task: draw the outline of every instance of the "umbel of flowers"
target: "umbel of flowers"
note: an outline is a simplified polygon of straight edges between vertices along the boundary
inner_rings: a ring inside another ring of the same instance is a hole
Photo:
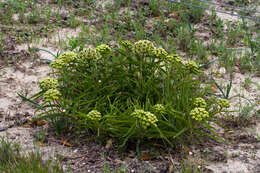
[[[74,61],[77,57],[77,54],[74,52],[65,52],[54,61],[51,63],[51,67],[55,69],[62,69],[64,67],[68,67],[70,63]]]
[[[192,109],[190,113],[190,114],[192,118],[193,119],[198,121],[202,121],[202,120],[207,118],[209,117],[209,113],[205,110],[205,108],[198,107],[193,109]]]
[[[206,108],[207,105],[206,102],[203,98],[199,97],[195,99],[194,103],[195,107]]]
[[[96,49],[100,54],[105,55],[111,53],[112,50],[111,49],[109,46],[105,44],[102,44],[98,46],[97,45]]]
[[[166,107],[165,109],[164,105],[161,104],[157,104],[153,106],[153,111],[156,113],[162,114],[166,113]]]
[[[85,61],[89,59],[94,59],[98,60],[101,56],[100,54],[96,49],[92,48],[88,48],[80,52],[79,53],[77,57],[78,60]]]
[[[157,117],[153,114],[151,112],[147,112],[143,110],[135,110],[131,115],[137,119],[140,123],[143,128],[145,129],[150,126],[157,126],[156,122],[158,121]]]
[[[155,48],[152,42],[147,40],[143,40],[136,42],[133,47],[134,54],[135,53],[139,55],[141,55],[150,54],[154,52]]]
[[[221,108],[229,108],[230,106],[230,104],[228,100],[224,99],[220,99],[217,101],[217,105]]]
[[[44,94],[43,97],[45,100],[45,101],[49,102],[53,102],[55,100],[59,100],[59,99],[61,96],[61,94],[59,90],[55,89],[51,89],[47,90]]]
[[[214,114],[221,112],[223,108],[229,108],[229,101],[220,98],[214,105],[207,101],[204,96],[207,92],[206,88],[201,87],[202,83],[199,79],[203,73],[195,61],[184,61],[181,57],[176,54],[169,53],[164,49],[160,47],[155,47],[154,43],[148,40],[141,40],[133,43],[130,41],[121,41],[113,48],[106,44],[102,44],[96,47],[90,47],[78,52],[65,52],[58,57],[50,65],[52,72],[48,78],[43,79],[38,83],[41,89],[41,93],[45,101],[43,107],[46,111],[40,114],[46,117],[56,117],[55,121],[61,120],[66,128],[73,128],[67,126],[72,126],[83,131],[92,132],[89,134],[117,137],[125,144],[128,140],[139,138],[145,139],[159,138],[165,140],[171,145],[170,138],[177,140],[185,136],[188,131],[198,132],[202,126],[207,128],[211,126],[209,122],[214,119]],[[207,133],[202,129],[199,134]]]
[[[86,116],[87,118],[93,121],[99,121],[101,118],[101,113],[100,112],[96,110],[93,110],[89,112]]]
[[[47,77],[48,78],[45,78],[39,82],[39,86],[42,90],[46,90],[53,89],[57,88],[58,84],[58,81],[56,79]]]

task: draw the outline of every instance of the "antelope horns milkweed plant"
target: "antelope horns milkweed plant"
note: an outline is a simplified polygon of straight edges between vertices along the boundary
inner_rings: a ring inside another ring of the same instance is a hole
[[[171,54],[162,48],[156,47],[150,40],[141,40],[134,43],[127,41],[122,41],[116,46],[112,48],[108,45],[102,44],[94,48],[86,48],[78,53],[72,52],[65,52],[58,57],[50,64],[52,71],[49,78],[44,79],[40,81],[39,85],[42,90],[42,95],[45,101],[40,107],[46,110],[38,116],[42,117],[53,118],[57,121],[61,121],[65,122],[64,129],[70,128],[88,132],[88,135],[95,135],[105,137],[113,137],[118,138],[123,146],[129,141],[133,141],[137,139],[141,141],[156,139],[161,139],[168,142],[168,144],[173,145],[173,140],[178,141],[196,134],[210,135],[202,129],[208,128],[213,133],[214,129],[209,122],[214,121],[216,115],[228,107],[228,101],[221,100],[213,102],[207,100],[207,89],[203,87],[200,78],[203,74],[196,62],[192,61],[185,61],[176,54]]]

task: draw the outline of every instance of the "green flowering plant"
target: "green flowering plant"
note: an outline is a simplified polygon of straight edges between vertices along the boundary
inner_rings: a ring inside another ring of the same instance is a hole
[[[144,141],[147,139],[162,139],[172,146],[172,141],[182,140],[189,137],[190,134],[203,134],[210,136],[204,129],[214,132],[214,127],[212,127],[210,122],[214,121],[215,115],[220,113],[229,106],[222,100],[211,102],[207,100],[205,96],[211,93],[207,89],[199,79],[204,75],[200,70],[198,65],[193,61],[189,61],[185,62],[181,57],[176,54],[168,53],[165,49],[156,47],[153,42],[146,40],[141,40],[133,43],[129,41],[121,41],[113,47],[103,44],[100,45],[95,48],[86,48],[77,53],[71,52],[66,52],[57,57],[51,64],[52,72],[50,73],[55,79],[46,79],[40,82],[40,88],[45,91],[41,94],[46,101],[41,107],[44,111],[40,113],[40,117],[55,119],[55,123],[63,125],[63,130],[70,129],[75,129],[89,132],[88,135],[95,135],[105,137],[113,137],[118,138],[122,145],[120,146],[125,146],[128,141]]]

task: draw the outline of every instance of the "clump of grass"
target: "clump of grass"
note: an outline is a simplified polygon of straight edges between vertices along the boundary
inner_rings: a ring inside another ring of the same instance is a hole
[[[201,8],[197,8],[192,6],[184,5],[186,4],[182,5],[182,3],[180,3],[180,7],[179,7],[183,12],[181,13],[182,19],[185,21],[186,20],[192,23],[199,23],[197,22],[201,21],[202,17],[203,17],[204,13],[205,10]],[[198,1],[194,0],[185,0],[184,3],[189,4],[196,6],[200,6],[204,7],[206,5]]]
[[[244,33],[242,29],[243,29],[241,24],[240,26],[239,24],[234,26],[230,26],[232,25],[229,23],[227,23],[227,28],[228,26],[229,30],[227,34],[227,44],[231,46],[233,46],[238,45],[240,40],[244,37]]]
[[[234,119],[240,124],[245,124],[249,122],[253,118],[255,114],[254,113],[256,106],[257,108],[258,103],[247,103],[244,105],[243,106],[240,102],[239,108],[239,112],[238,116]]]
[[[32,152],[26,155],[22,153],[20,146],[17,143],[11,142],[7,139],[2,138],[1,136],[0,153],[0,170],[1,172],[10,173],[18,173],[16,172],[23,173],[47,173],[51,172],[54,173],[64,173],[64,172],[61,166],[58,162],[54,162],[50,160],[44,161],[42,158],[42,154],[37,151],[38,152]]]

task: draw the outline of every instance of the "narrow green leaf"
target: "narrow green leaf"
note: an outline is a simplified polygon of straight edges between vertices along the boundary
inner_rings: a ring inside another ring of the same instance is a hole
[[[32,100],[28,98],[27,98],[22,95],[18,93],[17,93],[19,97],[20,97],[25,101],[32,103],[34,106],[39,107],[40,107],[40,105]]]

